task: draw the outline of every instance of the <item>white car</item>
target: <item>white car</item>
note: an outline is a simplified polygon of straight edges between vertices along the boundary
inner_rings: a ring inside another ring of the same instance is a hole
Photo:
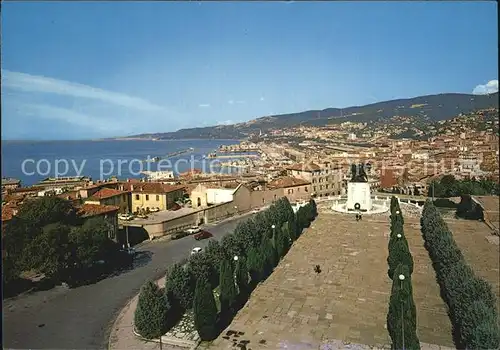
[[[256,208],[258,209],[254,209],[253,208],[252,213],[259,213],[260,211],[260,209]]]
[[[201,231],[201,230],[198,226],[194,226],[190,228],[185,231],[189,234],[195,234]]]
[[[129,214],[119,214],[118,217],[121,221],[122,220],[128,221],[133,219],[134,218],[133,215]]]
[[[191,254],[192,255],[196,254],[202,251],[202,248],[200,247],[196,247],[192,249]]]
[[[153,207],[155,208],[151,208],[150,211],[153,212],[157,212],[161,210],[157,207]]]

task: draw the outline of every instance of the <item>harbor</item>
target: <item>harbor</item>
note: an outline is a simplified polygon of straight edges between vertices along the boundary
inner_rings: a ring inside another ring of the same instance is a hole
[[[142,161],[145,162],[158,162],[163,159],[167,159],[170,158],[184,154],[193,152],[195,149],[192,147],[185,149],[169,153],[163,158],[162,158],[158,156],[152,158],[148,158]]]

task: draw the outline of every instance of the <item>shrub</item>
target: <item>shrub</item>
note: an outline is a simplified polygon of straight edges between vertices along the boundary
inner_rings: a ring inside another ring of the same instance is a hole
[[[278,259],[279,259],[283,258],[286,254],[288,250],[290,243],[290,239],[287,233],[282,229],[278,229],[277,227],[276,231],[276,235],[275,239],[276,249]]]
[[[262,256],[264,260],[264,275],[267,276],[271,274],[274,268],[277,264],[279,260],[275,249],[270,239],[266,237],[263,237],[260,249]]]
[[[154,282],[149,281],[142,287],[134,317],[134,323],[135,329],[142,337],[149,339],[158,338],[164,334],[166,330],[166,322],[167,316],[170,306],[164,293]]]
[[[190,256],[188,263],[188,268],[193,278],[197,280],[203,277],[203,276],[207,278],[213,289],[218,285],[218,276],[217,272],[215,268],[211,263],[210,257],[203,251]]]
[[[189,270],[184,266],[180,264],[174,264],[168,271],[166,277],[166,282],[165,291],[173,297],[175,303],[179,304],[180,307],[184,309],[190,309],[192,306],[194,295],[194,290],[195,284],[191,274]]]
[[[227,258],[232,258],[226,254],[224,250],[219,241],[215,240],[209,240],[207,247],[205,249],[205,253],[210,261],[215,273],[218,275],[220,272],[220,267],[223,260]]]
[[[232,309],[237,296],[237,293],[234,274],[232,264],[229,260],[225,259],[221,262],[220,273],[220,284],[219,291],[220,289],[220,294],[219,298],[222,312],[231,314],[233,310]]]
[[[432,202],[428,200],[425,205],[422,214],[421,223],[425,246],[433,263],[437,278],[441,288],[444,299],[448,306],[451,320],[454,327],[458,332],[460,343],[456,346],[478,349],[498,348],[500,344],[500,330],[497,322],[498,316],[496,306],[496,300],[489,284],[476,276],[471,268],[467,265],[446,224]]]
[[[392,349],[420,349],[420,344],[416,332],[416,308],[413,299],[410,274],[407,266],[399,263],[395,271],[389,305],[389,309],[387,317],[387,328],[392,341]],[[401,280],[397,277],[402,274],[405,278]]]
[[[207,341],[215,339],[217,335],[217,308],[211,286],[208,280],[204,277],[197,280],[196,285],[193,305],[194,319],[195,327],[202,341]]]

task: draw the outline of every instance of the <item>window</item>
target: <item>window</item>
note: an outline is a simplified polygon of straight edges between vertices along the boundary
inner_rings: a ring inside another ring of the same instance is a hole
[[[316,186],[313,186],[313,191],[316,192]]]
[[[197,197],[197,206],[200,207],[201,205],[201,198],[199,197]]]
[[[149,199],[149,195],[146,195],[146,201],[150,200]]]
[[[320,190],[324,189],[323,188],[323,185],[320,185]]]
[[[156,195],[156,201],[159,201],[160,200],[160,196],[158,195]]]
[[[136,200],[139,200],[140,198],[139,194],[136,194],[135,197]]]
[[[297,188],[297,192],[300,192],[300,188],[301,187]]]
[[[308,192],[308,188],[306,187],[304,187],[305,192]]]
[[[326,186],[325,184],[325,188],[328,189],[329,187],[328,183]]]

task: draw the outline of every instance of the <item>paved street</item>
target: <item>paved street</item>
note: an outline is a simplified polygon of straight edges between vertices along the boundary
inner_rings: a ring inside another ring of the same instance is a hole
[[[209,240],[196,241],[191,237],[173,241],[157,241],[149,242],[138,248],[139,256],[134,269],[106,279],[94,284],[72,289],[60,287],[45,291],[22,296],[4,302],[4,347],[17,349],[21,348],[96,349],[106,348],[110,328],[116,316],[129,300],[139,292],[140,288],[147,280],[161,277],[169,265],[189,255],[192,248],[196,246],[204,247]],[[215,225],[205,225],[206,229],[213,233],[215,238],[219,239],[233,231],[239,221],[248,218],[252,214],[246,214]]]

